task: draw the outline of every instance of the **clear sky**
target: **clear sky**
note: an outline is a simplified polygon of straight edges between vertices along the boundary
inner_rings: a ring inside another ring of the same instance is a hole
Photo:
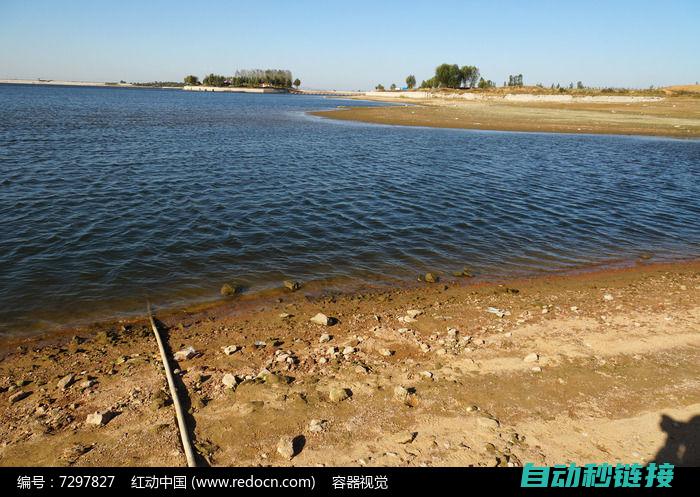
[[[431,76],[436,65],[443,62],[478,66],[485,77],[501,84],[509,74],[523,73],[526,84],[583,82],[592,86],[643,86],[693,83],[700,80],[700,0],[570,1],[517,0],[445,1],[335,1],[108,0],[0,0],[0,78],[38,78],[95,81],[130,81],[177,80],[190,73],[200,76],[212,72],[227,75],[244,68],[288,68],[302,80],[302,87],[334,89],[369,89],[378,83],[403,85],[406,75],[413,73],[419,82]]]

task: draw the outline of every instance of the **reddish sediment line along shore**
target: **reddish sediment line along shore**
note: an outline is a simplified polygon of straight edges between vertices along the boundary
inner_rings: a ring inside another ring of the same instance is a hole
[[[158,316],[172,352],[193,348],[174,363],[185,387],[184,401],[197,425],[192,434],[197,452],[214,465],[462,465],[517,466],[529,461],[550,464],[567,462],[648,462],[656,459],[679,464],[698,464],[696,452],[677,450],[684,443],[690,443],[700,406],[700,261],[667,264],[640,264],[631,268],[473,284],[468,280],[421,283],[413,287],[332,296],[302,289],[251,303],[233,298],[218,306],[172,312]],[[16,340],[0,360],[0,465],[185,465],[156,343],[145,319],[102,324],[42,338]],[[289,439],[304,437],[303,450],[290,452]],[[319,312],[332,319],[311,321]]]

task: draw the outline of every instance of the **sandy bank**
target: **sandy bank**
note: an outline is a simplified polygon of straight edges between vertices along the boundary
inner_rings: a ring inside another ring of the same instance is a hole
[[[697,418],[700,406],[700,261],[680,264],[642,265],[629,269],[474,285],[465,280],[421,284],[415,288],[345,295],[307,295],[305,288],[257,305],[241,306],[237,301],[200,311],[181,311],[160,317],[173,351],[192,346],[198,354],[177,364],[198,452],[206,463],[220,465],[519,465],[525,462],[646,462],[656,459],[682,464],[700,464],[696,452],[686,449],[697,440]],[[94,326],[51,341],[28,339],[10,349],[0,360],[0,464],[77,465],[180,465],[184,463],[155,343],[144,320]],[[275,451],[281,437],[304,437],[304,448],[289,461]],[[108,411],[113,417],[103,425],[87,425],[88,414]],[[308,321],[319,311],[337,319],[337,325],[325,326]]]
[[[379,92],[368,94],[365,99],[389,102],[405,101],[411,105],[403,106],[350,108],[312,113],[318,116],[336,119],[395,125],[510,131],[638,135],[662,136],[684,138],[700,138],[700,99],[693,97],[676,97],[608,96],[508,95],[489,98],[469,93],[452,96],[422,98],[419,92],[411,92],[419,96],[408,99]]]

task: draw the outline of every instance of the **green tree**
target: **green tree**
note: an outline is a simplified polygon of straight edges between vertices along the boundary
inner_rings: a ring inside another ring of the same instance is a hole
[[[189,75],[184,78],[184,83],[187,85],[194,86],[199,84],[199,79],[197,76],[193,75]]]
[[[294,81],[293,85],[298,89],[301,84],[301,81],[297,77]]]
[[[479,69],[475,66],[462,66],[461,70],[460,68],[461,79],[466,87],[472,88],[476,86],[479,79],[480,73]]]
[[[375,90],[381,92],[386,90],[382,84],[378,84],[377,86],[376,84]]]
[[[203,84],[206,86],[210,86],[219,87],[224,86],[226,82],[226,78],[224,76],[211,73],[211,74],[207,75],[203,80]]]
[[[582,82],[580,81],[578,81],[577,84],[577,89],[580,89],[581,90],[585,88]]]
[[[439,87],[456,88],[460,88],[463,78],[459,65],[443,63],[436,68],[434,77],[435,81]]]
[[[491,80],[485,80],[483,77],[479,79],[478,87],[483,89],[488,88],[492,88],[496,86],[494,82]]]
[[[411,89],[415,88],[416,84],[416,80],[414,75],[408,75],[405,81],[408,88]]]
[[[396,84],[392,83],[390,86],[390,90],[392,91],[396,90]]]

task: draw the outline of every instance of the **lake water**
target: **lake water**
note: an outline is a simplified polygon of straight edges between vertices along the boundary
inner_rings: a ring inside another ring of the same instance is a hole
[[[309,96],[194,93],[172,90],[48,87],[0,85],[0,333],[27,333],[119,313],[143,312],[145,300],[168,305],[216,298],[222,282],[237,282],[254,291],[278,285],[283,278],[359,281],[412,279],[425,270],[450,272],[466,265],[482,276],[507,276],[634,261],[643,253],[651,253],[657,261],[700,256],[700,142],[634,137],[504,133],[379,126],[327,120],[306,115],[305,111],[337,107],[348,102]]]

